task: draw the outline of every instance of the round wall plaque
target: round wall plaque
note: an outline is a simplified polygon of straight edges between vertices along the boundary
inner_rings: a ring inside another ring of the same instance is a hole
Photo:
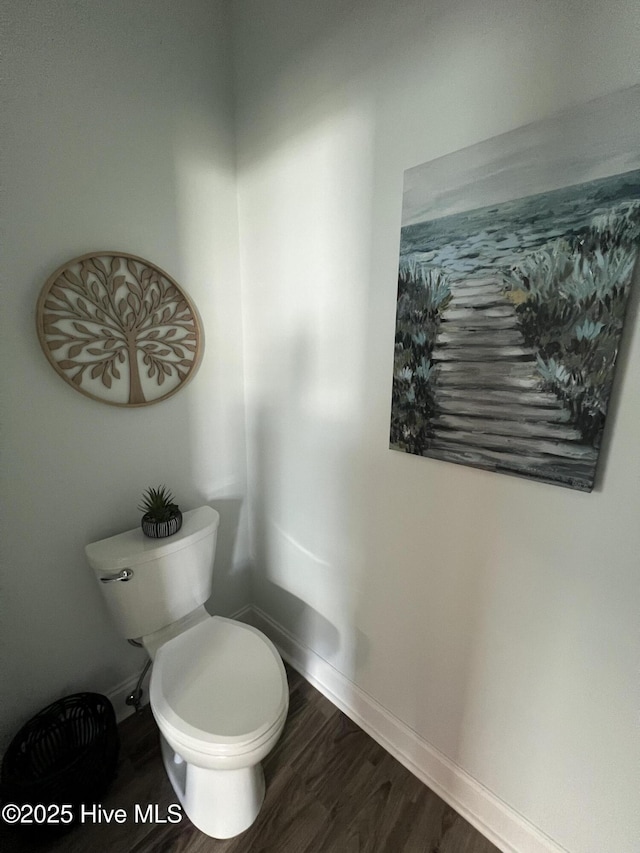
[[[158,402],[174,394],[194,376],[202,356],[202,330],[196,308],[178,284],[163,270],[140,257],[120,252],[95,252],[72,259],[55,271],[44,285],[37,306],[37,327],[40,343],[47,358],[58,374],[74,388],[89,397],[109,404],[123,406],[142,406]]]

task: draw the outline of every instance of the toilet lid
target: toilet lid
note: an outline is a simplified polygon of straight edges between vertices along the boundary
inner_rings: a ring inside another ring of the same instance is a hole
[[[158,649],[152,671],[150,697],[153,711],[182,736],[203,743],[238,746],[251,743],[269,731],[286,711],[288,703],[288,689],[285,671],[279,655],[272,643],[261,633],[250,626],[220,617],[210,617],[170,640]]]

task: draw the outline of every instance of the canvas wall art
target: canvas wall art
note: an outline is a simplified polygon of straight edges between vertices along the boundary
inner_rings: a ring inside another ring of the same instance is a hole
[[[390,445],[394,449],[588,491],[592,490],[640,237],[640,85],[411,169],[405,173],[399,266]]]

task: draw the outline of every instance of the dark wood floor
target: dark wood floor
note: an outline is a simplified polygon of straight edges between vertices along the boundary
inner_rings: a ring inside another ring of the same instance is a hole
[[[2,835],[0,848],[8,853],[45,850],[52,853],[248,853],[460,853],[497,853],[497,849],[290,668],[290,713],[280,742],[264,763],[267,791],[263,808],[255,824],[242,835],[227,841],[215,841],[194,828],[185,816],[178,824],[136,823],[133,818],[135,804],[158,803],[158,816],[166,816],[167,805],[178,802],[164,773],[159,751],[157,730],[148,709],[121,724],[122,752],[118,776],[104,803],[105,809],[124,808],[130,817],[124,825],[84,824],[58,840],[39,843],[24,836]]]

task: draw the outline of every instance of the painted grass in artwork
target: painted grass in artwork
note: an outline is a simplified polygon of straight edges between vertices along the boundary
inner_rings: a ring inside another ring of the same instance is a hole
[[[418,256],[411,256],[401,261],[398,278],[397,311],[390,439],[391,445],[411,453],[421,454],[428,445],[431,419],[434,409],[434,397],[435,369],[430,358],[440,323],[441,314],[450,300],[450,291],[447,275],[441,270],[430,268],[421,262]]]
[[[588,228],[570,238],[554,240],[528,256],[504,274],[525,341],[537,349],[538,368],[547,388],[555,393],[570,410],[573,423],[581,432],[585,442],[595,447],[599,446],[613,380],[613,371],[640,234],[640,202],[628,202],[594,218]]]

